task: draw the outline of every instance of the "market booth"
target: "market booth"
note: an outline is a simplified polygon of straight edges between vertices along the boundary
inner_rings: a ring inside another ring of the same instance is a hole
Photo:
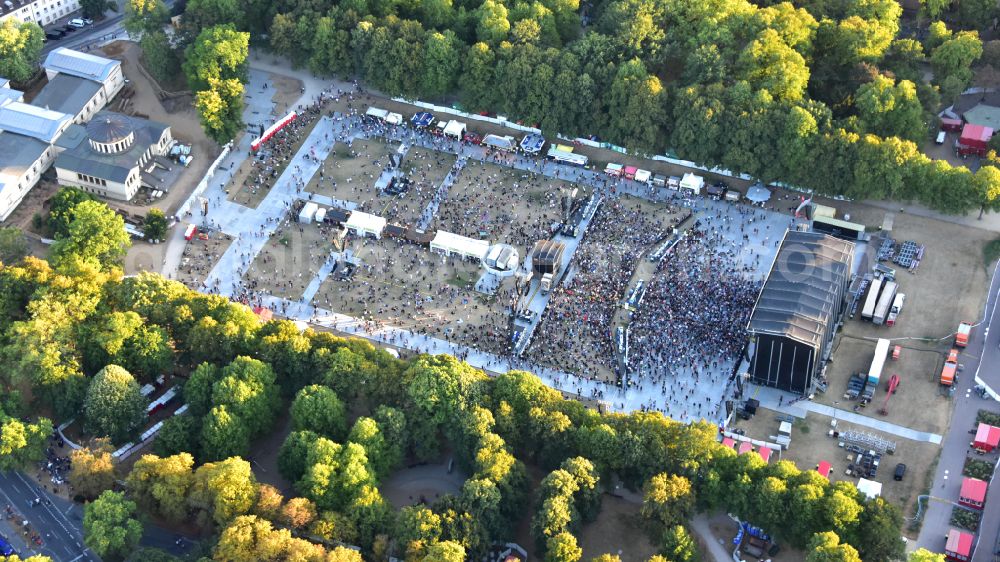
[[[972,446],[976,449],[988,453],[992,453],[1000,444],[1000,428],[983,423],[979,423]]]
[[[388,223],[385,218],[370,214],[358,211],[353,211],[344,226],[350,231],[359,236],[371,236],[375,238],[381,238],[382,233]]]
[[[679,188],[683,191],[686,190],[691,191],[694,195],[699,195],[704,187],[705,181],[703,177],[690,173],[685,173],[679,184]]]
[[[948,533],[945,548],[945,555],[946,559],[959,562],[968,562],[971,558],[972,547],[975,537],[970,533],[950,529]]]

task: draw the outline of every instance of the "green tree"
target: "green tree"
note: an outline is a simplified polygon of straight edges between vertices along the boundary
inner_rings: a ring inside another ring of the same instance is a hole
[[[805,60],[800,54],[786,44],[774,29],[766,29],[746,47],[740,56],[738,66],[742,77],[756,88],[768,90],[777,100],[796,101],[803,99],[806,86],[809,82],[810,72]]]
[[[164,239],[168,225],[167,220],[162,210],[155,208],[151,208],[146,215],[143,225],[143,233],[146,239],[151,241]]]
[[[189,405],[189,411],[192,416],[199,417],[206,415],[212,406],[212,393],[214,385],[221,377],[221,370],[215,365],[206,362],[198,365],[184,384],[183,391],[184,401]]]
[[[963,0],[957,3],[958,11],[958,18],[963,27],[983,31],[987,30],[997,13],[997,5],[989,0]]]
[[[117,12],[117,3],[112,0],[81,0],[80,4],[84,17],[91,18],[103,18],[106,11],[110,11]]]
[[[360,444],[364,449],[369,463],[377,479],[381,479],[387,476],[394,467],[389,464],[389,457],[388,445],[377,422],[370,418],[360,416],[353,426],[348,437],[348,442]]]
[[[427,548],[427,552],[421,560],[421,562],[464,562],[466,559],[466,550],[462,545],[454,541],[449,541],[434,542]]]
[[[406,559],[419,559],[425,557],[428,552],[428,547],[440,539],[442,532],[441,517],[425,506],[406,506],[401,509],[396,518],[394,530],[394,536],[403,549]]]
[[[459,84],[464,102],[472,109],[479,109],[489,107],[494,103],[494,94],[491,84],[493,83],[495,56],[489,45],[484,42],[478,42],[471,46],[465,57],[464,67],[459,80]]]
[[[194,473],[194,480],[188,497],[191,507],[203,510],[219,525],[224,525],[238,516],[250,513],[256,502],[257,484],[249,463],[241,458],[234,457],[219,462],[207,463],[199,467]]]
[[[983,166],[974,174],[973,181],[973,185],[980,202],[980,219],[982,216],[983,212],[987,210],[992,211],[1000,210],[1000,169],[993,166]]]
[[[954,77],[960,80],[963,85],[968,83],[972,77],[971,65],[983,54],[983,46],[976,31],[960,31],[944,41],[931,52],[930,61],[935,74],[935,80],[942,84],[946,78]]]
[[[358,537],[357,530],[352,520],[345,515],[334,511],[323,511],[311,525],[309,529],[310,533],[331,542],[338,542],[346,544],[356,544]]]
[[[571,533],[565,532],[560,532],[547,540],[545,554],[544,558],[545,562],[578,562],[582,557],[582,550],[578,545],[576,539]]]
[[[190,37],[196,37],[204,29],[219,25],[231,24],[237,29],[242,29],[246,8],[235,0],[189,0],[186,5],[182,21],[184,32]]]
[[[859,556],[864,560],[902,560],[905,556],[905,545],[901,538],[901,529],[903,525],[903,518],[897,507],[880,498],[876,498],[866,502],[857,527],[857,537],[850,541],[857,549]]]
[[[96,498],[103,492],[112,488],[115,481],[114,466],[111,446],[104,440],[97,440],[92,446],[73,450],[70,454],[71,468],[69,475],[69,480],[72,484],[74,493],[88,500],[92,500]]]
[[[358,541],[363,549],[371,548],[378,534],[386,532],[390,529],[393,512],[392,507],[381,495],[377,488],[366,484],[358,491],[353,500],[346,508],[345,512],[355,525],[358,533]]]
[[[52,245],[51,260],[57,267],[77,260],[91,264],[99,268],[108,268],[120,265],[131,244],[129,236],[125,230],[123,218],[103,203],[95,201],[83,201],[74,207],[72,220],[66,237],[59,239]]]
[[[116,365],[109,365],[96,374],[90,383],[84,403],[84,428],[90,435],[98,437],[109,437],[113,444],[123,444],[141,425],[147,418],[146,408],[148,401],[140,392],[139,386],[129,372]]]
[[[278,454],[278,469],[282,476],[293,482],[299,482],[308,467],[308,456],[320,436],[312,431],[293,431],[286,438],[281,447]]]
[[[195,106],[198,111],[202,125],[207,135],[218,144],[225,144],[234,139],[236,135],[243,127],[242,115],[243,109],[243,85],[237,80],[214,80],[210,82],[209,89],[198,91],[195,95]]]
[[[162,32],[163,27],[169,19],[169,10],[162,0],[128,0],[125,6],[125,14],[123,22],[123,26],[131,36],[142,36],[148,33]]]
[[[53,430],[52,422],[45,418],[40,418],[33,424],[7,415],[0,409],[0,470],[4,471],[22,468],[31,463],[44,459],[47,441]]]
[[[194,482],[194,460],[191,454],[185,452],[167,457],[159,457],[155,455],[143,455],[135,464],[126,478],[126,483],[131,495],[144,510],[165,518],[170,521],[177,522],[184,520],[188,513],[187,496]]]
[[[421,79],[421,95],[431,99],[435,99],[452,92],[461,63],[456,45],[458,40],[451,31],[446,33],[429,33],[424,43],[424,73]]]
[[[890,77],[878,76],[873,81],[859,87],[855,103],[858,110],[860,119],[864,124],[867,131],[886,137],[895,136],[915,142],[919,142],[925,138],[927,129],[924,119],[924,113],[914,83],[907,80],[900,81],[897,85]]]
[[[26,82],[35,74],[44,40],[44,33],[38,25],[32,22],[20,22],[11,17],[0,22],[0,75],[5,77],[14,82]]]
[[[239,422],[246,430],[251,438],[261,435],[266,429],[270,428],[280,404],[279,390],[275,384],[276,375],[267,363],[245,356],[241,356],[236,358],[222,370],[220,379],[213,384],[212,393],[212,404],[227,407],[231,414],[239,418]]]
[[[332,390],[327,387],[319,385],[311,385],[300,390],[292,403],[290,411],[292,420],[293,431],[309,430],[337,441],[342,440],[345,436],[347,429],[346,409],[343,403]]]
[[[23,232],[19,228],[13,227],[0,227],[0,263],[13,264],[20,261],[23,258],[28,255],[28,244]]]
[[[661,473],[650,479],[644,487],[644,493],[642,511],[642,516],[656,522],[657,528],[661,530],[670,528],[685,522],[694,506],[694,496],[690,481],[686,477]]]
[[[134,549],[142,535],[142,525],[134,517],[136,513],[136,504],[126,499],[123,493],[108,490],[104,492],[94,501],[85,506],[83,524],[85,545],[104,560],[121,560]]]
[[[652,124],[662,122],[665,92],[658,78],[648,74],[641,60],[634,59],[621,65],[616,75],[609,94],[608,105],[610,120],[609,132],[622,143],[629,147],[649,153],[655,153],[662,142],[659,130]]]
[[[836,533],[829,532],[816,533],[810,541],[806,558],[806,562],[861,562],[862,560],[855,549],[850,544],[842,543]]]
[[[920,548],[910,553],[907,559],[907,562],[945,562],[945,558],[944,554],[931,552],[924,548]]]
[[[54,239],[66,238],[69,234],[69,228],[75,215],[75,209],[78,204],[87,201],[96,201],[95,197],[79,188],[75,187],[61,187],[50,201],[47,223],[48,228]]]
[[[700,560],[697,544],[694,539],[683,525],[674,525],[666,530],[663,536],[663,545],[662,549],[668,559],[674,562],[696,562]]]
[[[183,415],[181,416],[173,416],[164,421],[164,424],[156,435],[153,447],[156,454],[163,456],[169,456],[184,452],[188,452],[194,455],[198,455],[198,438],[200,434],[200,420],[191,415]]]
[[[249,33],[239,32],[231,25],[216,25],[202,30],[192,44],[186,49],[183,69],[191,90],[197,92],[213,89],[213,84],[235,79],[242,84],[247,81],[248,71],[247,61],[248,55]]]
[[[202,425],[200,445],[199,449],[203,459],[216,461],[231,457],[246,456],[250,451],[250,433],[243,419],[235,415],[224,405],[213,407],[205,418]]]
[[[476,21],[476,35],[479,41],[489,44],[495,45],[506,39],[511,27],[510,23],[507,18],[508,13],[506,7],[501,3],[494,0],[486,0],[477,10]]]

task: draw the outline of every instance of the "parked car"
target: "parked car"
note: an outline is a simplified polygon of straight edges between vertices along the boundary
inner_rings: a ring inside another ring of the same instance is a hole
[[[45,37],[49,40],[57,40],[63,38],[65,35],[65,33],[59,30],[53,30],[45,33]]]
[[[894,474],[894,480],[901,481],[906,471],[906,465],[903,463],[897,463]]]
[[[82,28],[87,25],[84,20],[79,18],[76,18],[69,21],[67,25],[76,28]]]
[[[77,28],[69,25],[67,25],[62,28],[59,29],[65,33],[70,33],[74,32],[78,29]]]

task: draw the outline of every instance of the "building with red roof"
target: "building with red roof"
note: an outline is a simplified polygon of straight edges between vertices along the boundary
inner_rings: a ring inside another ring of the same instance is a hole
[[[994,133],[992,128],[980,125],[966,124],[963,128],[958,141],[958,149],[960,154],[975,154],[984,156],[988,150],[988,144]]]
[[[1000,444],[1000,428],[983,423],[980,423],[977,429],[975,439],[972,446],[987,453],[993,452]]]
[[[988,486],[987,482],[979,479],[966,477],[963,480],[959,496],[959,503],[972,508],[982,510],[984,505]]]
[[[963,532],[952,529],[948,532],[945,549],[945,555],[948,560],[963,562],[968,562],[971,558],[971,553],[974,537],[971,533]]]
[[[829,480],[831,469],[832,471],[832,465],[827,461],[820,461],[816,468],[817,472]]]

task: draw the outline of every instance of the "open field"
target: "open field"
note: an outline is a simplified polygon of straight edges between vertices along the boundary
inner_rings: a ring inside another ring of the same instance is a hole
[[[369,213],[378,214],[385,204],[376,192],[374,185],[384,168],[389,162],[389,155],[394,154],[399,146],[395,144],[388,144],[379,140],[357,139],[349,145],[338,142],[317,173],[306,184],[305,191],[329,197],[335,200],[350,201],[358,204],[358,209]]]
[[[875,479],[883,484],[882,497],[900,507],[906,516],[912,516],[917,496],[923,494],[930,474],[940,452],[940,446],[925,442],[920,442],[884,435],[896,442],[896,454],[883,456]],[[810,412],[808,417],[793,423],[791,447],[781,453],[781,459],[793,461],[802,471],[815,468],[819,462],[825,460],[832,464],[831,481],[847,480],[857,484],[857,478],[846,476],[848,452],[838,446],[838,441],[827,435],[832,418]],[[733,426],[745,429],[748,437],[766,440],[777,432],[778,421],[775,412],[761,408],[755,417],[748,421],[740,420]],[[893,472],[897,463],[907,464],[907,471],[902,481],[894,481]],[[843,431],[851,429],[876,432],[838,420],[837,430]]]
[[[460,494],[462,485],[467,478],[456,466],[449,474],[448,469],[448,462],[440,463],[424,464],[408,468],[403,468],[390,475],[380,486],[381,491],[385,497],[397,509],[422,503],[432,503],[445,494]]]
[[[200,289],[204,281],[216,263],[227,250],[232,242],[232,238],[224,233],[216,231],[206,235],[208,240],[202,240],[197,236],[187,243],[184,250],[182,260],[177,272],[177,280],[194,289]]]
[[[315,223],[301,224],[287,217],[276,230],[258,254],[244,275],[246,284],[253,290],[292,300],[300,300],[305,289],[334,249],[332,227]]]
[[[520,170],[515,170],[470,159],[449,190],[447,198],[441,205],[434,224],[437,229],[456,233],[464,236],[512,245],[525,255],[535,242],[549,237],[553,225],[561,220],[560,190],[565,187],[576,188],[581,199],[587,196],[585,187]]]
[[[513,291],[513,278],[508,278],[492,298],[474,291],[474,286],[483,271],[479,264],[460,259],[433,254],[423,247],[391,239],[374,240],[351,237],[344,248],[362,263],[349,280],[340,280],[338,271],[330,275],[323,283],[313,301],[313,305],[368,320],[382,322],[494,352],[506,350],[509,339],[509,329],[505,303]]]
[[[600,513],[595,521],[584,526],[578,537],[579,545],[583,550],[583,559],[588,560],[605,553],[618,554],[623,562],[644,562],[657,552],[656,546],[650,542],[648,535],[644,529],[639,512],[640,506],[625,499],[603,493]]]
[[[938,378],[944,359],[940,352],[904,347],[898,361],[888,360],[884,366],[878,389],[870,403],[858,413],[918,430],[941,434],[946,433],[951,411],[952,402],[941,390]],[[817,402],[848,410],[859,402],[846,400],[843,396],[852,373],[867,373],[874,355],[875,342],[842,335],[835,344],[834,359],[826,371],[829,387],[826,393],[817,393],[815,398]],[[890,377],[894,374],[899,375],[900,383],[888,404],[888,415],[878,413],[885,399]],[[901,342],[905,347],[907,342]]]

